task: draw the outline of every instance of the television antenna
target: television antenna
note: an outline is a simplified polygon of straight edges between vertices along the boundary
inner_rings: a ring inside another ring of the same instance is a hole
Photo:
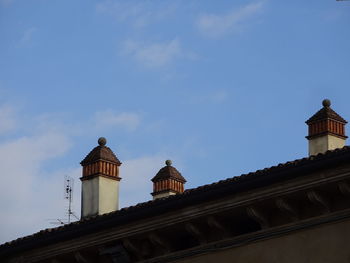
[[[71,223],[72,216],[73,217],[77,220],[79,220],[78,216],[72,211],[73,195],[74,183],[74,179],[71,177],[67,175],[66,175],[64,179],[64,200],[65,198],[68,202],[68,206],[67,210],[68,220],[64,219],[58,219],[60,218],[52,219],[47,219],[51,221],[50,224],[59,225],[63,225]]]
[[[79,220],[79,219],[72,210],[73,195],[74,183],[74,179],[71,177],[66,175],[65,177],[64,186],[64,197],[68,202],[68,212],[67,210],[68,218],[68,224],[71,223],[71,218],[72,216]]]

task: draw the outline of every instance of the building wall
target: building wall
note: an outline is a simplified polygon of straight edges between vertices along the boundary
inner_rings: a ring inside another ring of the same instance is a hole
[[[214,262],[227,263],[293,263],[350,263],[350,220],[324,225],[300,231],[290,233],[286,235],[274,238],[262,240],[249,244],[220,251],[209,251],[200,255],[174,261],[178,263],[210,263]]]
[[[326,135],[324,136],[317,137],[309,140],[309,155],[316,155],[319,153],[324,153],[328,150],[333,150],[339,148],[341,148],[345,146],[345,139],[341,138],[331,135]]]
[[[107,213],[118,210],[119,185],[119,181],[103,177],[101,176],[97,176],[91,179],[82,181],[82,217],[97,215]]]
[[[102,214],[111,212],[115,211],[119,209],[118,205],[119,203],[118,196],[119,198],[119,181],[103,177],[99,177],[99,193],[100,197],[99,202],[99,213],[97,214]]]
[[[81,212],[81,216],[84,217],[89,216],[96,215],[96,211],[98,211],[99,202],[97,196],[98,198],[99,188],[99,179],[100,178],[96,177],[90,180],[86,180],[82,181],[82,193]]]

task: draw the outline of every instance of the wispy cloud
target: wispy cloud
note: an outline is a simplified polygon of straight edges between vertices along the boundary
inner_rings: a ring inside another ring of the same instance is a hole
[[[152,156],[144,156],[137,158],[123,161],[120,172],[122,177],[120,190],[121,192],[121,207],[133,205],[140,202],[144,202],[152,199],[151,193],[153,184],[150,180],[154,177],[161,167],[162,168],[164,165],[164,161],[167,159],[164,155],[156,154]]]
[[[2,210],[2,215],[0,219],[0,243],[22,236],[32,233],[44,228],[53,227],[47,219],[54,218],[65,219],[65,205],[63,197],[63,181],[64,175],[74,176],[77,182],[80,174],[80,168],[48,168],[47,164],[60,158],[70,150],[72,145],[70,129],[65,130],[62,126],[58,128],[51,117],[49,123],[43,124],[47,119],[33,116],[24,118],[20,111],[15,110],[6,103],[0,107],[0,118],[1,132],[13,132],[10,138],[3,137],[0,141],[0,166],[3,173],[1,177],[2,182],[0,185],[0,206]],[[14,137],[18,131],[22,131],[22,135]],[[76,204],[79,205],[80,198],[76,196]],[[28,128],[28,126],[40,127],[36,129]],[[80,191],[76,192],[79,196]]]
[[[109,110],[104,110],[106,111],[100,111],[95,113],[93,117],[96,129],[99,130],[113,127],[113,128],[117,127],[126,129],[127,130],[132,131],[134,130],[140,125],[141,119],[140,115],[136,113],[130,112],[120,112],[120,113]]]
[[[0,107],[0,134],[3,134],[8,132],[12,130],[16,127],[17,123],[17,118],[15,109],[13,107],[5,105],[1,106]]]
[[[24,31],[24,32],[20,40],[19,41],[19,45],[22,46],[27,44],[31,42],[34,34],[38,29],[35,27],[31,27]]]
[[[191,54],[186,54],[182,48],[178,39],[174,39],[167,42],[163,42],[147,44],[130,40],[128,40],[123,43],[122,54],[130,57],[142,65],[148,68],[159,68],[170,64],[177,59],[182,58],[191,58]]]
[[[56,158],[67,152],[70,146],[70,142],[66,135],[54,133],[44,133],[31,136],[25,136],[0,144],[0,166],[2,171],[6,171],[1,178],[2,182],[0,185],[0,205],[2,209],[2,216],[0,220],[0,229],[1,235],[0,242],[39,230],[45,225],[45,217],[55,216],[61,212],[57,207],[63,207],[59,204],[62,188],[58,186],[63,184],[60,177],[54,177],[49,173],[45,173],[43,167],[46,162]]]
[[[137,30],[144,27],[169,20],[173,15],[174,17],[179,7],[179,1],[164,1],[160,0],[148,1],[134,1],[112,0],[106,0],[96,4],[96,11],[101,14],[106,14],[114,17],[116,21],[132,27]],[[121,55],[128,56],[142,66],[148,68],[160,68],[172,64],[176,59],[183,58],[196,59],[197,55],[192,52],[183,49],[179,39],[175,35],[173,39],[162,41],[136,40],[128,38],[124,39],[119,47],[119,54]]]
[[[69,175],[75,179],[75,190],[74,194],[75,212],[79,216],[81,185],[79,178],[81,174],[81,168],[78,163],[72,167],[63,167],[59,168],[55,165],[48,167],[48,163],[58,163],[73,147],[73,137],[87,135],[86,131],[89,131],[89,136],[100,129],[121,128],[130,131],[137,129],[142,123],[141,114],[130,112],[116,112],[109,110],[96,112],[91,119],[84,120],[75,124],[85,131],[71,131],[75,127],[61,121],[65,115],[58,114],[54,115],[32,116],[24,124],[20,112],[14,115],[12,107],[2,105],[0,109],[0,122],[2,131],[24,131],[24,135],[14,138],[0,140],[0,166],[2,170],[0,189],[0,206],[2,210],[2,215],[0,219],[0,244],[22,236],[28,235],[45,228],[56,227],[49,222],[54,222],[58,219],[66,219],[65,208],[66,204],[63,198],[63,183],[64,175]],[[128,206],[151,199],[152,184],[150,180],[164,164],[165,157],[160,154],[153,154],[125,160],[121,168],[121,191],[120,196],[121,206]],[[37,127],[24,129],[21,125]]]
[[[247,20],[251,18],[263,9],[263,2],[255,2],[257,3],[252,3],[231,11],[231,12],[224,14],[218,15],[220,14],[203,14],[199,16],[196,22],[196,25],[199,30],[204,36],[213,37],[219,37],[224,35],[241,29],[243,25],[247,22]]]
[[[135,27],[144,27],[150,24],[161,20],[168,17],[176,10],[176,1],[142,1],[142,2],[115,0],[108,0],[97,4],[96,7],[97,12],[112,15],[117,21],[122,22],[128,23]]]

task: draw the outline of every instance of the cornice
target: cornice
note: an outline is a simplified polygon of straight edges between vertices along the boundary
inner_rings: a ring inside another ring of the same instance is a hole
[[[289,234],[289,233],[306,229],[314,228],[324,224],[328,224],[346,220],[350,220],[350,209],[347,210],[307,220],[302,221],[288,225],[266,229],[252,233],[247,234],[228,239],[223,240],[204,245],[198,246],[188,250],[171,253],[167,255],[147,260],[139,261],[139,263],[162,263],[171,262],[185,258],[196,256],[210,252],[228,249],[245,245],[255,242],[267,239],[281,236]]]
[[[233,192],[231,196],[206,202],[199,205],[195,205],[164,214],[152,216],[140,221],[111,228],[64,242],[58,242],[54,245],[46,246],[24,253],[28,262],[36,262],[63,254],[70,253],[91,247],[95,247],[102,246],[107,243],[113,242],[127,238],[131,238],[139,236],[148,236],[149,234],[164,228],[179,225],[185,225],[185,223],[192,222],[198,219],[207,217],[222,213],[226,211],[234,211],[240,208],[256,207],[267,201],[272,200],[277,204],[279,199],[287,200],[290,195],[298,193],[308,200],[308,194],[315,189],[333,184],[338,184],[342,186],[338,189],[347,189],[342,183],[346,183],[350,178],[350,172],[348,167],[340,168],[335,172],[334,170],[311,174],[307,177],[296,180],[292,180],[245,192],[237,195]],[[306,220],[297,220],[290,215],[293,208],[293,204],[285,204],[280,210],[289,216],[292,222],[290,225],[298,225]],[[257,217],[264,217],[264,215],[259,215],[254,210],[252,218]],[[332,213],[325,211],[326,215],[322,216],[322,218],[333,215]],[[268,224],[264,229],[269,230],[271,228]],[[248,234],[254,236],[259,232]],[[240,236],[233,238],[239,240]],[[343,214],[343,211],[338,212]]]

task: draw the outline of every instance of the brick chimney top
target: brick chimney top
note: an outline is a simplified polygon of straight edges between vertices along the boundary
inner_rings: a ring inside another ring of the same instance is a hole
[[[319,153],[323,153],[327,151],[327,150],[331,150],[345,146],[345,141],[347,137],[345,134],[345,126],[347,121],[344,119],[331,108],[331,101],[328,99],[324,99],[322,103],[323,107],[310,118],[305,122],[308,126],[308,136],[305,137],[309,140],[309,155],[315,155]]]
[[[186,182],[186,180],[176,168],[172,166],[172,161],[170,160],[166,160],[166,166],[160,169],[159,171],[151,180],[153,183],[153,191],[152,195],[154,199],[164,197],[171,195],[182,193],[184,190],[184,185]]]
[[[91,164],[100,160],[110,162],[115,164],[119,166],[122,164],[113,152],[109,147],[105,146],[107,142],[106,138],[102,137],[101,136],[98,140],[99,145],[94,148],[81,162],[80,165],[85,166]]]
[[[331,134],[338,137],[347,138],[345,135],[345,131],[344,127],[347,121],[338,114],[330,107],[331,103],[330,99],[324,99],[322,103],[323,107],[310,118],[305,122],[309,127],[309,133],[306,139],[310,139],[314,137],[321,136],[325,134]]]
[[[184,177],[181,174],[176,168],[172,166],[172,161],[170,160],[166,160],[165,162],[166,166],[160,169],[156,175],[150,180],[154,183],[161,180],[172,179],[185,183],[186,181]]]

